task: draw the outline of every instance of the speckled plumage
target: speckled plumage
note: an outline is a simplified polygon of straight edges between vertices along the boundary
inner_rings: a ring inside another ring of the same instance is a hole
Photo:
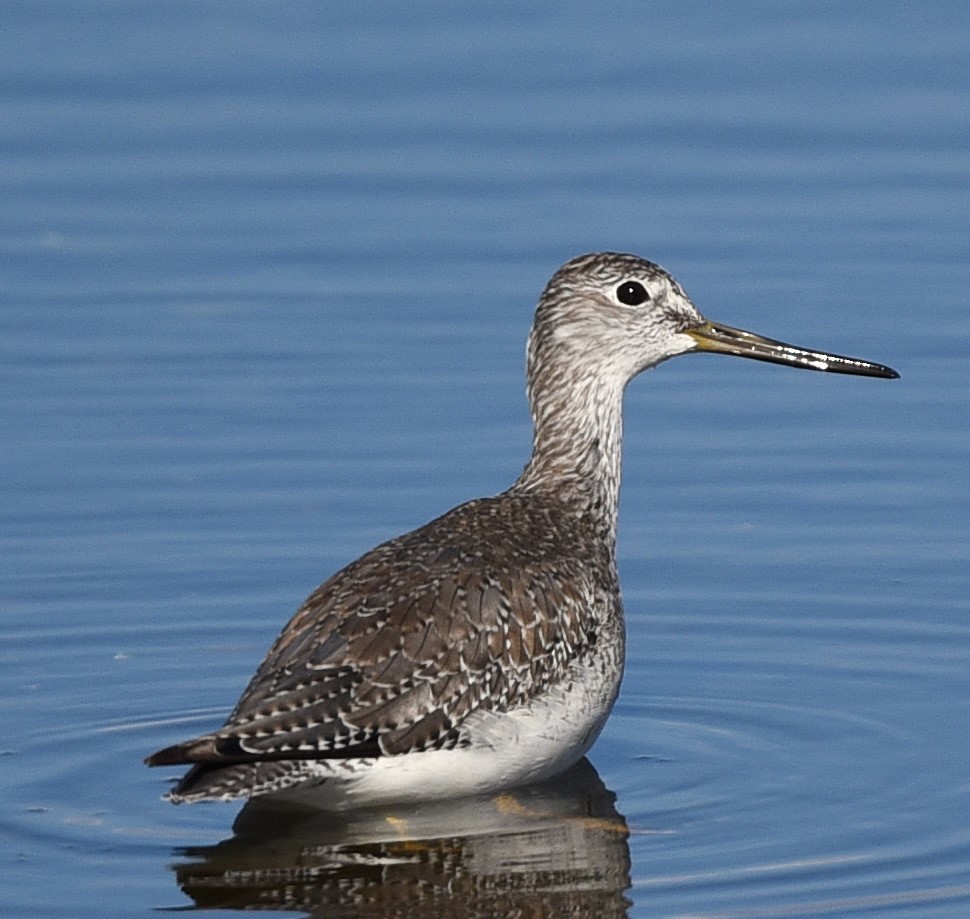
[[[540,299],[528,348],[528,390],[535,427],[533,455],[518,481],[502,495],[467,502],[420,528],[375,548],[331,577],[306,600],[275,642],[222,729],[152,754],[149,765],[194,764],[169,795],[173,801],[249,796],[296,787],[319,790],[323,804],[345,806],[488,791],[546,777],[576,763],[596,738],[616,697],[623,668],[624,631],[615,553],[623,388],[640,370],[690,350],[715,350],[800,366],[879,376],[895,375],[879,365],[809,352],[704,321],[674,279],[656,265],[633,256],[599,252],[572,260],[556,272]]]

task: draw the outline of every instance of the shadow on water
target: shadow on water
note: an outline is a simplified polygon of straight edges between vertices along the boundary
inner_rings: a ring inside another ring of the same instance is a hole
[[[624,894],[631,886],[627,823],[615,808],[615,795],[606,788],[590,763],[584,760],[567,773],[549,782],[497,796],[339,815],[322,812],[305,805],[264,798],[249,802],[238,815],[231,837],[213,846],[185,848],[174,868],[179,885],[199,909],[249,909],[303,911],[313,917],[372,916],[490,916],[513,915],[625,917],[631,903]]]

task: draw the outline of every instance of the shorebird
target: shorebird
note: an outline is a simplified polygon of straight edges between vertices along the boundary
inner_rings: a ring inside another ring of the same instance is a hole
[[[518,480],[504,493],[464,503],[410,533],[382,543],[331,577],[309,596],[277,638],[222,729],[157,751],[145,761],[151,765],[192,765],[167,797],[174,802],[307,792],[320,806],[339,809],[495,792],[552,777],[577,762],[597,739],[618,694],[624,663],[625,633],[615,552],[624,387],[639,373],[676,355],[700,351],[734,355],[806,369],[896,379],[894,369],[868,361],[807,350],[704,319],[674,277],[655,264],[633,255],[606,252],[579,256],[558,269],[540,297],[527,348],[527,389],[534,425],[532,456]]]

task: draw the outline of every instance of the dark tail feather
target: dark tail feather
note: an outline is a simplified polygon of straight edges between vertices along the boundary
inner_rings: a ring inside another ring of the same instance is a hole
[[[376,735],[360,742],[346,745],[333,749],[295,749],[291,746],[253,750],[243,748],[241,738],[232,736],[203,735],[194,739],[158,750],[146,758],[144,762],[150,766],[202,764],[217,766],[226,766],[238,764],[277,761],[375,758],[384,754]]]
[[[218,761],[220,757],[214,738],[205,736],[170,746],[159,750],[153,753],[144,760],[145,764],[149,766],[182,765],[193,763],[201,763]]]

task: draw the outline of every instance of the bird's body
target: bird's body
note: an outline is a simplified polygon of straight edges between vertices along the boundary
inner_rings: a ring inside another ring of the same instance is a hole
[[[257,755],[235,765],[197,766],[184,799],[272,791],[309,780],[324,779],[314,793],[334,807],[359,801],[456,796],[546,777],[572,765],[595,740],[618,691],[623,657],[623,627],[612,554],[598,545],[580,510],[571,515],[554,501],[513,492],[464,504],[417,530],[379,546],[333,576],[306,601],[270,651],[230,719],[232,738],[203,739],[196,754],[227,762],[240,746]],[[583,565],[593,552],[601,556],[601,564]]]
[[[380,545],[331,577],[306,600],[269,651],[223,729],[154,753],[149,764],[194,764],[169,796],[175,802],[250,796],[289,789],[310,790],[320,805],[340,808],[489,792],[553,776],[578,761],[598,736],[618,693],[624,660],[624,627],[615,557],[623,389],[641,370],[688,350],[715,350],[805,367],[887,377],[895,372],[868,362],[805,351],[705,321],[673,279],[659,267],[634,256],[600,253],[576,258],[558,270],[541,297],[529,343],[528,386],[535,428],[533,456],[515,485],[502,494],[465,503],[418,529]]]

